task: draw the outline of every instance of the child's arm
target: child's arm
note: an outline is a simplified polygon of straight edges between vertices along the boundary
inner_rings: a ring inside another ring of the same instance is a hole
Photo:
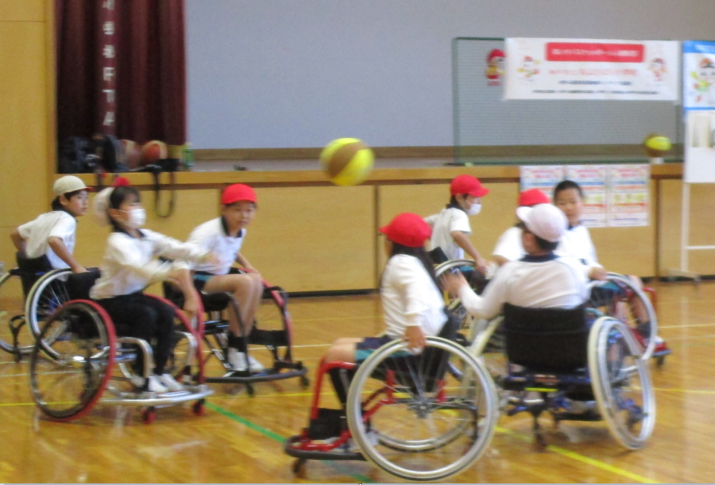
[[[457,245],[473,258],[477,265],[478,270],[484,274],[485,274],[488,268],[487,261],[483,258],[472,244],[467,235],[461,231],[452,231],[450,234]]]
[[[87,269],[76,261],[71,252],[69,251],[61,238],[54,236],[50,236],[48,239],[48,245],[57,256],[69,266],[73,273],[82,273],[87,272]]]
[[[18,229],[15,229],[10,235],[11,240],[16,248],[21,254],[25,255],[26,241],[19,233]]]
[[[191,280],[191,272],[187,269],[180,268],[172,271],[168,274],[169,279],[178,285],[184,296],[185,301],[183,307],[184,312],[186,313],[189,320],[191,320],[198,314],[200,307],[200,298]]]
[[[245,269],[257,272],[257,271],[249,261],[241,253],[237,253],[235,261],[239,264]]]

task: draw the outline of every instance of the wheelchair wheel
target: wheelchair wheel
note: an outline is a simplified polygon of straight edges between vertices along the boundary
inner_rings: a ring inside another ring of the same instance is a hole
[[[44,322],[52,315],[54,311],[71,300],[66,286],[67,276],[72,273],[70,269],[58,269],[49,272],[42,276],[33,286],[29,293],[25,303],[25,314],[27,319],[27,323],[35,339],[39,338]],[[49,353],[52,342],[41,343]]]
[[[506,342],[503,327],[503,316],[498,316],[489,321],[483,320],[479,320],[474,328],[474,337],[470,336],[471,343],[470,352],[482,362],[497,388],[500,398],[500,404],[506,398],[507,394],[502,388],[502,381],[507,376],[508,370],[508,359],[506,353]]]
[[[56,420],[66,421],[78,418],[87,413],[100,398],[110,377],[115,357],[115,337],[112,323],[104,310],[93,302],[77,300],[66,304],[59,309],[46,321],[40,334],[40,339],[32,351],[30,362],[30,375],[33,398],[44,414]],[[46,350],[40,343],[45,342]]]
[[[627,449],[640,449],[653,432],[656,416],[655,398],[648,367],[640,357],[641,348],[631,330],[624,323],[610,317],[601,317],[595,323],[589,335],[589,369],[595,396],[601,413],[614,437]]]
[[[493,435],[498,414],[495,388],[484,367],[460,345],[442,338],[427,337],[427,348],[418,356],[408,353],[406,341],[394,341],[378,349],[360,365],[349,389],[347,408],[348,423],[352,437],[359,446],[363,455],[376,465],[391,474],[408,480],[429,481],[444,479],[460,472],[474,463],[485,450]],[[450,365],[463,371],[459,380],[446,370]]]
[[[14,354],[18,353],[17,358],[21,355],[30,353],[34,347],[35,339],[29,330],[22,331],[21,327],[26,323],[25,315],[23,311],[23,295],[22,282],[20,277],[12,272],[8,272],[0,275],[0,348],[5,351]],[[15,345],[15,339],[17,339],[17,348]]]
[[[635,335],[642,354],[641,358],[645,361],[651,358],[656,344],[656,339],[651,337],[657,336],[658,327],[657,318],[649,297],[641,290],[635,286],[627,276],[614,273],[608,273],[607,280],[598,284],[592,289],[590,299],[587,306],[598,311],[601,315],[615,318],[626,324]],[[642,321],[637,316],[639,310],[647,315],[647,321]]]
[[[461,329],[471,329],[476,323],[477,319],[469,315],[465,308],[461,304],[460,299],[452,297],[448,292],[444,292],[445,304],[451,313],[455,315],[461,323]],[[458,270],[464,267],[475,269],[477,264],[471,260],[462,259],[458,260],[450,260],[440,264],[435,267],[435,275],[439,278],[445,273]]]

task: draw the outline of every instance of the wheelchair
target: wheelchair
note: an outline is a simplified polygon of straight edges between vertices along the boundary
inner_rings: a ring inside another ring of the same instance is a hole
[[[271,285],[264,281],[263,301],[269,300],[271,304],[262,304],[259,311],[248,339],[247,357],[251,351],[250,346],[263,346],[270,352],[273,363],[261,371],[235,371],[228,362],[227,356],[228,346],[227,336],[229,322],[225,313],[230,306],[235,315],[240,315],[238,303],[231,293],[200,293],[204,311],[207,315],[203,325],[202,339],[210,353],[205,362],[213,355],[226,372],[220,376],[206,376],[205,381],[209,383],[229,383],[245,385],[249,396],[256,394],[252,384],[256,383],[294,378],[299,378],[302,386],[307,387],[310,383],[306,376],[308,369],[299,361],[294,361],[292,354],[292,322],[287,307],[288,295],[281,287]],[[170,284],[164,283],[164,296],[178,306],[183,305],[183,294]],[[246,331],[245,323],[239,320],[239,325],[244,335]],[[182,348],[186,343],[181,338],[177,343],[177,347]],[[258,320],[262,328],[258,328]]]
[[[5,272],[0,264],[0,348],[13,355],[16,362],[31,352],[34,346],[36,333],[20,333],[23,326],[31,327],[27,304],[35,284],[50,274],[67,274],[72,272],[68,269],[53,270],[46,257],[34,258],[26,258],[17,252],[16,257],[17,267]],[[44,310],[51,313],[59,302],[56,298],[54,301],[45,305]]]
[[[494,365],[489,368],[497,386],[504,390],[501,406],[505,414],[511,416],[521,412],[529,412],[533,417],[533,429],[537,445],[544,448],[546,444],[538,419],[543,412],[549,412],[557,426],[562,421],[605,421],[611,433],[622,446],[631,450],[642,448],[653,431],[656,415],[655,398],[648,367],[642,355],[644,350],[628,323],[609,316],[601,316],[583,306],[573,309],[535,308],[521,308],[506,303],[503,317],[492,320],[471,346],[472,353],[482,359],[492,334],[499,327],[503,328],[505,347],[505,359],[502,366]],[[587,323],[587,316],[594,321],[589,330]]]
[[[481,363],[470,354],[465,346],[446,337],[454,336],[456,325],[448,324],[452,329],[440,333],[440,337],[427,337],[427,346],[422,353],[415,355],[408,350],[406,341],[394,340],[377,349],[361,363],[321,363],[317,372],[308,427],[286,441],[284,451],[295,459],[293,473],[304,474],[307,460],[368,460],[377,467],[399,478],[417,481],[432,481],[444,479],[465,470],[478,460],[492,439],[498,418],[495,386]],[[321,390],[326,374],[332,369],[342,369],[345,373],[354,374],[349,387],[345,411],[320,407]]]
[[[138,338],[117,336],[111,318],[100,305],[88,299],[89,290],[98,277],[98,272],[67,275],[64,285],[69,301],[63,304],[45,319],[30,357],[30,381],[33,398],[41,412],[50,419],[63,422],[77,419],[85,415],[97,404],[133,405],[143,407],[142,420],[148,424],[154,421],[157,408],[194,400],[193,413],[203,415],[205,398],[213,393],[203,381],[203,361],[198,357],[201,353],[200,340],[201,318],[196,331],[177,308],[175,312],[177,323],[182,325],[181,336],[188,341],[188,356],[182,356],[180,360],[186,364],[174,373],[177,380],[183,381],[185,390],[157,394],[134,386],[125,369],[135,365],[140,352],[143,356],[143,368],[139,371],[145,379],[153,368],[152,349],[149,343]]]

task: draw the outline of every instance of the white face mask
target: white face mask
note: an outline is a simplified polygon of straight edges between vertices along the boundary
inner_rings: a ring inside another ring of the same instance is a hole
[[[479,214],[481,210],[481,203],[474,203],[465,211],[469,216],[473,216]]]
[[[139,207],[125,212],[129,213],[129,220],[125,222],[127,226],[134,229],[138,229],[144,225],[146,221],[146,212],[143,207]]]

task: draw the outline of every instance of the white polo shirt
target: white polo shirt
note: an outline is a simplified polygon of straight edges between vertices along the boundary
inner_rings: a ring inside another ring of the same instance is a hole
[[[557,256],[553,254],[542,257],[525,256],[522,260],[510,262],[501,267],[480,297],[467,284],[462,287],[459,295],[463,305],[470,314],[480,318],[489,319],[501,313],[505,303],[528,308],[573,308],[585,302],[589,296],[586,276],[580,263],[572,258]]]
[[[242,229],[236,238],[228,235],[222,216],[204,223],[196,227],[189,236],[188,242],[201,248],[206,252],[213,251],[219,261],[215,264],[203,264],[197,265],[194,269],[198,271],[206,272],[217,275],[228,274],[242,246],[246,233],[246,229]]]
[[[393,339],[403,338],[407,326],[420,326],[426,336],[433,336],[438,335],[447,319],[444,309],[444,301],[440,292],[420,260],[413,256],[401,254],[396,254],[389,259],[384,272],[380,291],[385,321],[387,327],[386,334]]]
[[[471,234],[471,228],[468,216],[463,210],[452,207],[447,207],[437,214],[429,216],[423,219],[432,227],[432,234],[429,246],[430,251],[438,247],[442,249],[449,260],[460,259],[464,259],[464,250],[456,244],[450,232],[459,231],[467,234]]]
[[[555,253],[564,256],[569,256],[579,261],[583,264],[590,267],[596,266],[601,267],[598,261],[595,248],[592,242],[588,228],[582,225],[569,228],[561,238]]]
[[[54,211],[42,214],[32,221],[18,227],[18,233],[26,242],[26,256],[29,258],[38,258],[46,254],[53,268],[58,269],[68,268],[69,267],[63,260],[58,257],[50,247],[48,241],[49,237],[57,237],[62,240],[68,251],[72,254],[75,244],[77,221],[73,216],[64,211]]]
[[[135,238],[124,232],[113,232],[109,236],[105,253],[100,268],[101,276],[90,290],[90,298],[95,299],[104,299],[134,293],[142,290],[152,283],[166,280],[170,272],[176,269],[189,269],[187,262],[194,263],[201,261],[207,252],[191,244],[181,242],[150,230],[141,229],[142,238]],[[160,262],[156,257],[164,257],[176,262]]]
[[[523,230],[516,226],[508,229],[501,235],[496,244],[492,254],[495,256],[500,256],[510,261],[517,261],[527,255],[523,247],[521,239]]]

